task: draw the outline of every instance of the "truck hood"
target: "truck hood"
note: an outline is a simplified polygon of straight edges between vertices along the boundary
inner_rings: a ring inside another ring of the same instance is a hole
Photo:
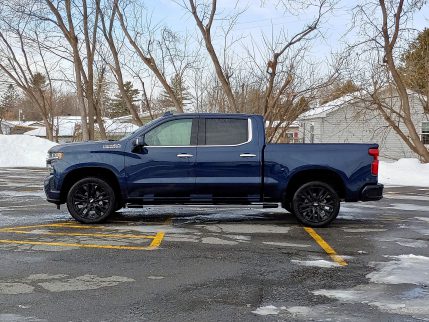
[[[118,150],[122,150],[125,144],[121,141],[109,141],[96,141],[80,142],[68,143],[55,146],[50,149],[47,153],[56,152],[66,152],[89,151],[95,151]]]

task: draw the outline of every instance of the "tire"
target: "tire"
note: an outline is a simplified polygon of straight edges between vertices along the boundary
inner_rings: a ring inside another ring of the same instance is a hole
[[[107,182],[99,178],[93,177],[89,177],[77,181],[70,189],[67,196],[67,207],[72,217],[79,222],[89,224],[99,223],[105,220],[115,211],[116,201],[114,190],[112,188]]]
[[[321,227],[326,226],[336,218],[340,209],[340,199],[336,191],[330,185],[323,182],[313,181],[304,184],[298,188],[294,195],[292,202],[292,206],[293,212],[297,219],[303,224],[310,227]]]

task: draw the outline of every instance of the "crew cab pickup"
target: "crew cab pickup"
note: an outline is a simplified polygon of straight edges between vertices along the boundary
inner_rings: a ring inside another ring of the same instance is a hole
[[[162,117],[152,121],[121,140],[61,144],[50,149],[47,163],[51,174],[45,179],[44,186],[48,201],[58,205],[66,203],[70,214],[78,221],[84,223],[97,223],[103,221],[113,213],[126,205],[181,204],[257,204],[268,207],[281,205],[305,225],[313,227],[325,226],[338,216],[341,201],[352,202],[382,199],[383,186],[378,183],[378,144],[267,144],[265,140],[264,119],[258,115],[230,114],[166,114]]]

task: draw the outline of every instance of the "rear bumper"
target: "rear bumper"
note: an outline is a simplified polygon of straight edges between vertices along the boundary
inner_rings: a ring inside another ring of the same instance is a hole
[[[374,201],[379,200],[383,198],[383,190],[384,186],[381,184],[372,184],[364,187],[361,192],[360,200],[363,201]]]

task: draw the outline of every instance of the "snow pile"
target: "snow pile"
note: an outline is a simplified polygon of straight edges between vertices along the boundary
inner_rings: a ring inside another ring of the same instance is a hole
[[[45,167],[46,163],[47,151],[57,144],[45,139],[24,135],[0,135],[0,167]]]
[[[379,172],[379,182],[386,185],[414,186],[429,187],[429,164],[420,163],[417,159],[405,158],[392,163],[380,161]]]

